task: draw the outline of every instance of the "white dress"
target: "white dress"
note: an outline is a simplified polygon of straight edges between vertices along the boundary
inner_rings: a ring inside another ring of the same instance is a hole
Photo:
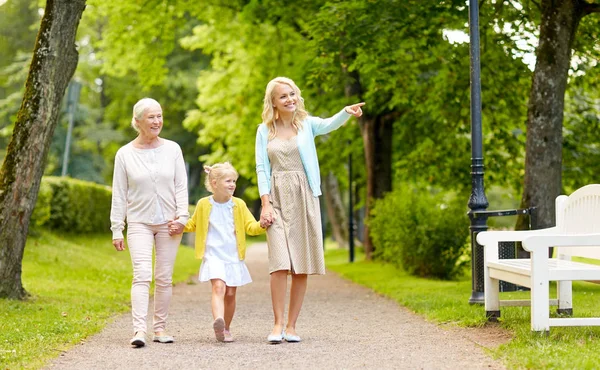
[[[202,283],[214,279],[221,279],[229,286],[235,287],[244,285],[252,282],[250,274],[244,262],[239,260],[235,232],[233,216],[233,202],[231,199],[225,203],[218,203],[214,201],[213,197],[208,198],[212,205],[209,221],[208,235],[206,241],[206,248],[200,269],[199,279]]]

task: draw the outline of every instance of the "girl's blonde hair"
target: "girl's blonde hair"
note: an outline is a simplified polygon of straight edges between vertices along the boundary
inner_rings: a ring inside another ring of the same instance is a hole
[[[139,127],[136,120],[142,120],[144,113],[148,108],[152,106],[156,106],[161,107],[159,103],[155,100],[151,98],[142,98],[134,105],[133,110],[133,115],[131,125],[138,134],[140,132]]]
[[[279,117],[278,114],[274,108],[273,103],[275,87],[282,84],[286,85],[292,88],[296,95],[297,100],[296,103],[297,107],[292,120],[292,125],[297,133],[302,127],[302,123],[308,115],[307,111],[305,110],[304,101],[301,95],[301,91],[294,82],[294,81],[286,77],[276,77],[267,84],[263,105],[262,120],[267,125],[269,132],[269,139],[275,138],[277,130],[275,123],[275,120]]]
[[[212,186],[213,181],[218,181],[225,176],[229,174],[234,174],[236,181],[239,176],[238,172],[235,169],[228,161],[224,163],[218,163],[211,166],[204,165],[204,169],[206,173],[205,184],[206,189],[213,194],[214,192],[213,184]]]

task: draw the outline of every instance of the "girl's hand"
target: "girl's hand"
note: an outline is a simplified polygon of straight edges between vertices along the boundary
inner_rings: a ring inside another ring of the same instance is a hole
[[[347,105],[344,109],[347,113],[352,115],[356,117],[358,117],[362,116],[362,112],[363,114],[361,107],[365,105],[364,101],[360,103],[355,104],[348,106]]]
[[[168,223],[168,230],[169,236],[177,235],[182,233],[184,228],[184,225],[179,222],[172,220],[171,219]]]
[[[117,251],[122,251],[125,249],[124,244],[124,239],[113,239],[112,242],[113,245]]]

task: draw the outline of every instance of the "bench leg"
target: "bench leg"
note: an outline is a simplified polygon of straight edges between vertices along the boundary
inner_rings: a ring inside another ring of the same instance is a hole
[[[484,301],[486,313],[486,317],[488,321],[495,322],[500,316],[499,291],[499,280],[490,278],[487,269],[484,273]]]
[[[557,281],[557,288],[558,306],[557,313],[562,315],[573,316],[572,301],[572,281]]]
[[[501,316],[501,312],[499,310],[495,311],[487,311],[486,309],[486,318],[488,322],[498,322],[498,320]]]
[[[531,291],[531,329],[534,331],[549,331],[550,327],[549,322],[549,274],[547,266],[547,257],[545,258],[532,258]]]

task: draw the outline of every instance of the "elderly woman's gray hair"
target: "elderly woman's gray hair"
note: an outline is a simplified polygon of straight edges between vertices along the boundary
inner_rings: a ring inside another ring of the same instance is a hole
[[[133,115],[132,119],[131,124],[135,131],[139,133],[139,128],[136,120],[142,120],[144,113],[149,107],[156,106],[161,107],[159,103],[155,100],[151,98],[142,98],[134,105],[133,110]]]

